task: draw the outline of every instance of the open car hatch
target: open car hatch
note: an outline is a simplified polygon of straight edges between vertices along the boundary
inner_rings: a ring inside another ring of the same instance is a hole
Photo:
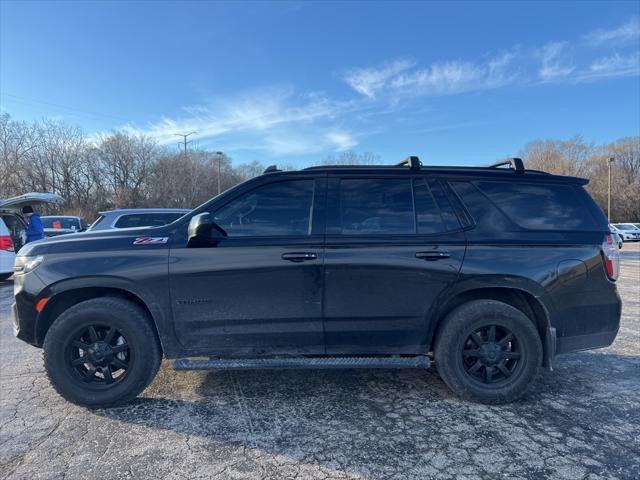
[[[53,193],[42,193],[33,192],[6,199],[0,199],[0,208],[14,209],[18,210],[27,205],[31,205],[31,206],[48,203],[62,203],[65,201],[63,197]]]

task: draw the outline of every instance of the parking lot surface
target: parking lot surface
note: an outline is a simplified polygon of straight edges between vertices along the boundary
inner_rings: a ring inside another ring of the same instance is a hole
[[[42,364],[41,351],[13,338],[11,324],[12,281],[0,282],[0,478],[93,478],[100,479],[133,478],[325,479],[330,478],[378,479],[479,478],[640,479],[640,244],[626,244],[622,251],[622,272],[618,287],[623,300],[622,326],[615,343],[609,348],[558,357],[553,372],[542,372],[524,400],[506,406],[485,406],[462,401],[451,394],[434,370],[334,370],[231,372],[175,372],[167,361],[152,384],[134,404],[118,408],[91,411],[73,405],[60,398],[49,385]]]

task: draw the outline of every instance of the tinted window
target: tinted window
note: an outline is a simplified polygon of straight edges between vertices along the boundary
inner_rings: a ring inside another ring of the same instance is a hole
[[[452,230],[460,228],[460,224],[440,183],[432,179],[428,179],[427,182],[435,199],[437,205],[440,209],[441,214],[447,228],[447,229]]]
[[[162,226],[171,223],[185,214],[181,213],[141,213],[139,214],[129,214],[121,216],[115,223],[115,228],[119,228],[142,227],[149,226],[153,227],[158,226]]]
[[[524,228],[538,230],[593,230],[598,229],[596,223],[587,208],[576,194],[572,186],[568,185],[536,184],[496,182],[478,182],[477,186],[514,222]]]
[[[314,180],[294,180],[275,183],[257,188],[232,201],[223,207],[214,214],[214,221],[224,229],[230,237],[239,236],[281,236],[310,235],[314,188]]]
[[[417,231],[421,234],[431,234],[441,232],[445,230],[443,220],[431,191],[427,185],[424,179],[414,180],[414,192],[416,215]]]
[[[344,234],[411,234],[415,232],[413,205],[410,180],[376,179],[344,179],[340,182],[339,193],[339,233]]]

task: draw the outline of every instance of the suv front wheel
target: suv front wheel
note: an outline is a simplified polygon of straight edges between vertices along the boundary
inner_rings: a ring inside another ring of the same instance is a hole
[[[92,408],[120,405],[133,399],[151,383],[160,365],[161,359],[161,350],[155,330],[145,312],[136,305],[123,299],[104,297],[81,302],[62,313],[54,322],[47,333],[43,346],[45,368],[52,385],[61,396],[74,403]]]
[[[475,300],[462,305],[453,310],[446,318],[437,338],[434,351],[438,372],[447,385],[457,394],[464,398],[484,403],[495,404],[510,402],[522,397],[535,378],[542,361],[542,346],[540,337],[534,324],[523,312],[507,304],[493,300]]]

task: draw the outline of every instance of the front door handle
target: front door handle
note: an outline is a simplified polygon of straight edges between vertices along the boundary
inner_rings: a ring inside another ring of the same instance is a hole
[[[421,259],[428,261],[432,261],[449,258],[450,254],[449,252],[437,251],[430,251],[428,252],[417,252],[415,255],[416,258]]]
[[[317,259],[317,254],[313,252],[292,252],[290,253],[286,253],[282,254],[282,259],[294,262],[301,262],[306,261],[313,260]]]

